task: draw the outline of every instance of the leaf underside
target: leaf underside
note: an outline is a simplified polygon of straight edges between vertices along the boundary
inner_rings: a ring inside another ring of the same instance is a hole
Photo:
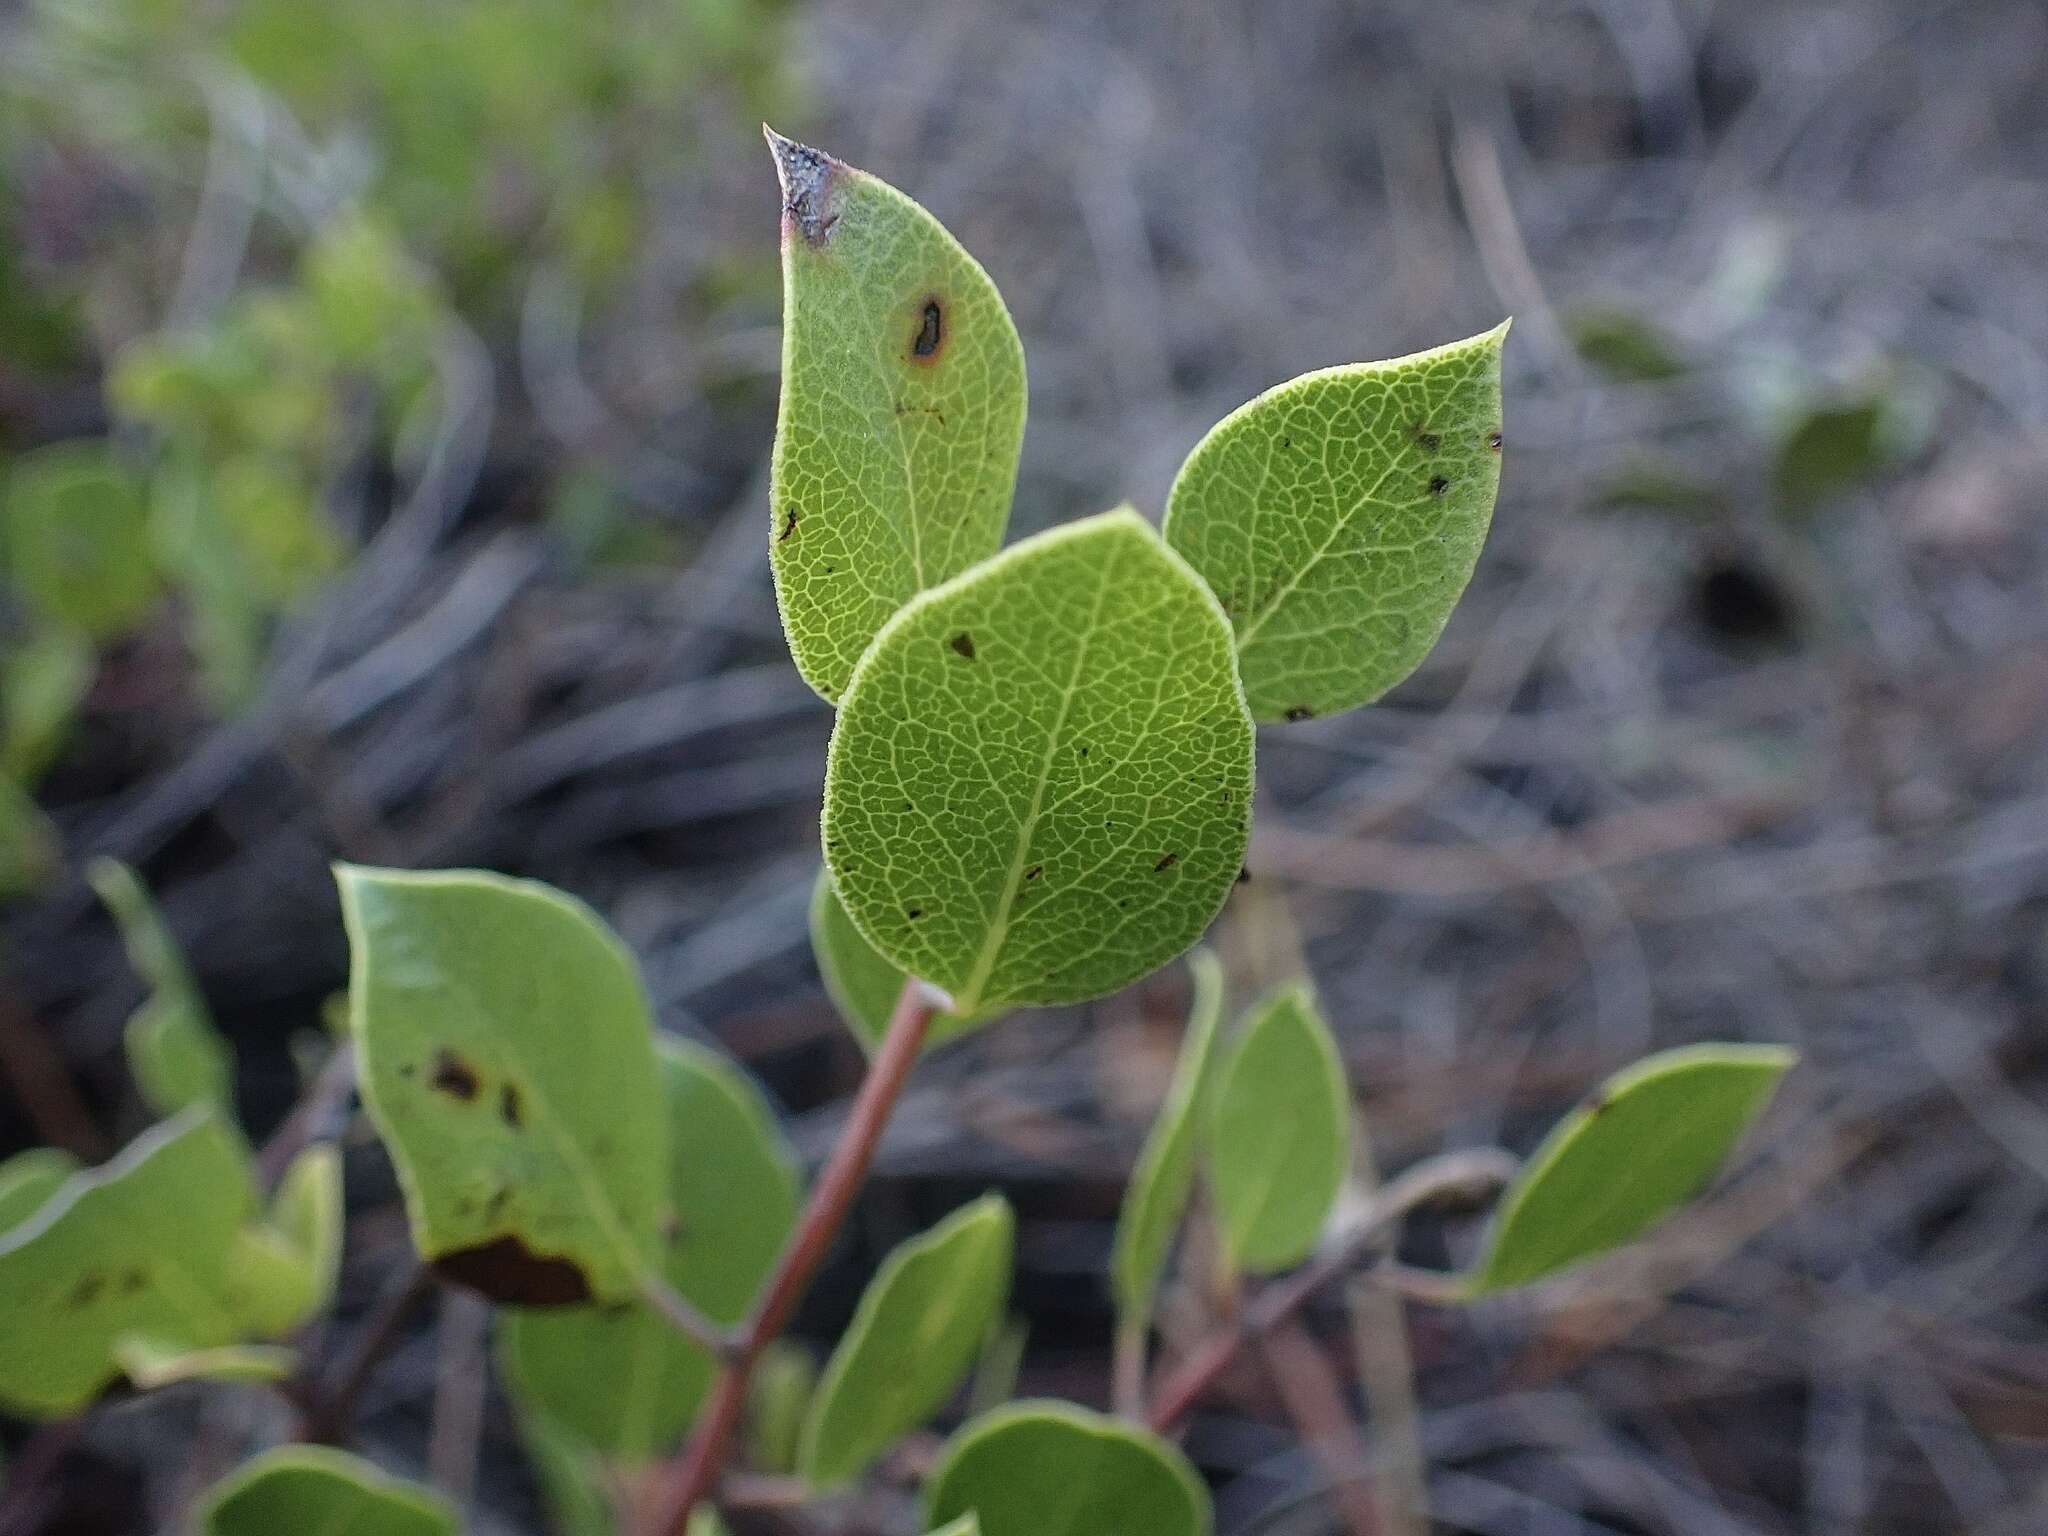
[[[999,1409],[963,1427],[948,1443],[924,1488],[927,1520],[937,1526],[974,1512],[984,1536],[1101,1536],[1105,1533],[1141,1533],[1145,1536],[1208,1536],[1213,1520],[1208,1493],[1177,1448],[1147,1431],[1065,1402],[1024,1401]]]
[[[794,659],[805,678],[829,701],[840,698],[868,641],[905,601],[994,553],[1001,543],[1013,494],[1026,408],[1024,353],[1007,309],[989,276],[928,211],[872,175],[770,133],[784,192],[782,251],[785,297],[782,389],[771,475],[771,555],[778,601]]]
[[[1658,1053],[1617,1074],[1551,1132],[1504,1197],[1483,1257],[1469,1279],[1468,1293],[1477,1296],[1528,1284],[1620,1247],[1641,1235],[1708,1186],[1748,1127],[1763,1110],[1797,1054],[1776,1046],[1706,1045]]]
[[[687,1042],[664,1039],[660,1048],[660,1072],[669,1131],[663,1272],[668,1284],[715,1323],[739,1322],[779,1253],[796,1213],[800,1188],[794,1159],[759,1091],[739,1068],[710,1050]],[[644,1303],[507,1311],[500,1320],[500,1350],[508,1381],[521,1403],[592,1450],[630,1460],[643,1460],[671,1449],[690,1425],[714,1370],[711,1358]]]
[[[963,1014],[1018,1004],[1057,1004],[1106,994],[1165,963],[1192,944],[1218,912],[1241,868],[1249,831],[1253,736],[1233,667],[1228,629],[1210,594],[1133,511],[1121,509],[1042,533],[910,603],[878,635],[845,694],[829,755],[822,835],[834,885],[852,922],[889,962],[943,989]]]
[[[871,1054],[880,1047],[905,981],[905,973],[882,956],[851,922],[833,887],[829,871],[821,869],[815,882],[809,914],[813,951],[827,994],[864,1051]],[[924,1045],[927,1050],[967,1033],[989,1021],[989,1013],[968,1017],[941,1009],[928,1025]]]
[[[1116,1232],[1111,1271],[1120,1325],[1139,1331],[1148,1325],[1157,1288],[1192,1190],[1199,1147],[1201,1098],[1223,1005],[1224,981],[1220,961],[1208,950],[1198,950],[1189,958],[1195,993],[1172,1082],[1133,1170]]]
[[[352,951],[350,1011],[366,1103],[394,1159],[418,1251],[444,1275],[505,1303],[548,1305],[632,1299],[654,1253],[663,1193],[665,1130],[649,1010],[633,961],[622,945],[588,908],[545,886],[478,872],[418,874],[343,866],[338,872]]]
[[[922,1424],[950,1396],[973,1364],[981,1344],[1000,1318],[1009,1291],[1014,1223],[1007,1201],[991,1194],[892,1251],[865,1292],[853,1320],[827,1365],[806,1428],[799,1465],[813,1487],[830,1488],[852,1480],[899,1437]]]
[[[1319,370],[1274,388],[1227,416],[1199,443],[1181,469],[1169,495],[1163,535],[1207,581],[1231,619],[1250,711],[1260,721],[1298,720],[1340,712],[1372,701],[1409,675],[1433,647],[1472,573],[1491,518],[1499,481],[1502,434],[1500,359],[1506,324],[1482,336],[1398,360]]]
[[[1209,1169],[1220,1237],[1234,1265],[1250,1273],[1272,1272],[1302,1261],[1313,1249],[1341,1187],[1349,1164],[1350,1100],[1341,1059],[1307,988],[1296,986],[1276,994],[1259,1007],[1217,1071],[1211,1111]]]

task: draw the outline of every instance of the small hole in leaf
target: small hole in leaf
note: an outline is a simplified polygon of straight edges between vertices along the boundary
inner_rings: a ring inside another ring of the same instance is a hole
[[[1024,879],[1027,881],[1037,880],[1043,872],[1043,865],[1034,865],[1025,872]]]
[[[909,920],[914,921],[920,920],[924,916],[924,912],[922,908],[910,908],[906,910],[906,915]]]
[[[976,648],[970,632],[962,631],[952,636],[947,642],[949,649],[965,660],[972,661],[976,659]]]
[[[1435,475],[1430,479],[1428,488],[1431,495],[1437,498],[1445,495],[1450,487],[1450,481],[1442,475]]]
[[[944,340],[944,313],[942,305],[935,296],[925,300],[921,313],[919,326],[913,338],[911,350],[914,357],[923,360],[933,359],[942,348]]]

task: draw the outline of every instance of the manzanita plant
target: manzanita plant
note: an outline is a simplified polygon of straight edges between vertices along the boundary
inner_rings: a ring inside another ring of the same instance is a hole
[[[924,1048],[1017,1009],[1100,998],[1187,954],[1224,907],[1248,854],[1256,729],[1367,705],[1427,655],[1473,570],[1495,501],[1502,450],[1500,358],[1507,327],[1411,357],[1308,373],[1242,406],[1199,443],[1173,485],[1159,531],[1127,506],[1002,547],[1026,413],[1023,349],[993,281],[927,211],[876,178],[770,133],[782,185],[787,320],[769,535],[776,592],[796,666],[835,708],[811,931],[823,982],[872,1060],[839,1142],[808,1187],[761,1091],[716,1051],[659,1038],[633,957],[592,911],[543,885],[480,872],[338,871],[352,958],[346,1038],[279,1139],[256,1154],[232,1123],[232,1065],[182,962],[134,875],[110,864],[95,876],[152,991],[127,1036],[139,1089],[165,1120],[101,1169],[38,1150],[0,1167],[0,1406],[30,1417],[76,1415],[119,1380],[139,1389],[197,1377],[273,1383],[299,1408],[304,1439],[346,1440],[350,1402],[295,1357],[291,1341],[332,1300],[343,1215],[336,1136],[353,1082],[396,1167],[419,1259],[433,1275],[499,1303],[499,1366],[562,1529],[653,1536],[709,1529],[741,1463],[822,1497],[908,1466],[891,1451],[974,1385],[966,1421],[921,1465],[925,1529],[990,1536],[1207,1536],[1210,1495],[1171,1436],[1245,1343],[1288,1322],[1326,1283],[1361,1272],[1448,1306],[1548,1279],[1637,1238],[1712,1180],[1793,1059],[1769,1046],[1702,1046],[1654,1057],[1610,1079],[1524,1163],[1489,1150],[1430,1160],[1353,1199],[1355,1102],[1311,981],[1297,976],[1225,1028],[1227,977],[1207,950],[1189,956],[1193,1003],[1177,1068],[1129,1186],[1107,1279],[1119,1319],[1114,1411],[1012,1396],[1019,1345],[1006,1321],[1015,1218],[999,1193],[977,1199],[887,1256],[822,1368],[781,1335],[847,1214],[904,1082]],[[456,1511],[339,1450],[301,1444],[261,1454],[200,1501],[194,1528],[221,1536],[296,1528],[451,1533]],[[1240,1294],[1208,1341],[1154,1374],[1147,1361],[1154,1312],[1199,1189],[1213,1229],[1203,1283]],[[1382,1261],[1389,1229],[1423,1200],[1504,1186],[1489,1237],[1463,1273],[1420,1276]]]

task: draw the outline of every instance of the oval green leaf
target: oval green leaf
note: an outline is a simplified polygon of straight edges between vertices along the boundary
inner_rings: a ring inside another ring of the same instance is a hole
[[[1276,387],[1228,415],[1194,448],[1170,491],[1163,535],[1209,583],[1232,622],[1250,710],[1259,721],[1301,720],[1369,703],[1409,675],[1434,646],[1476,564],[1497,495],[1502,424],[1500,360],[1507,324],[1481,336],[1397,360],[1320,370]]]
[[[239,1236],[255,1201],[240,1140],[197,1109],[144,1135],[102,1168],[74,1175],[43,1201],[36,1212],[0,1238],[0,1404],[28,1416],[51,1417],[77,1411],[121,1372],[113,1346],[126,1335],[144,1335],[194,1350],[238,1341],[249,1330],[230,1282]]]
[[[715,1323],[733,1323],[745,1316],[794,1222],[800,1194],[796,1164],[762,1095],[745,1073],[710,1050],[685,1042],[664,1039],[660,1051],[660,1080],[669,1129],[663,1272],[669,1284]],[[708,1356],[644,1303],[506,1313],[500,1324],[500,1350],[508,1381],[521,1401],[599,1452],[635,1460],[662,1454],[676,1444],[694,1417],[714,1369]]]
[[[826,699],[838,700],[875,632],[912,596],[969,568],[998,549],[1009,514],[1026,411],[1026,380],[1021,343],[999,293],[985,271],[926,210],[877,178],[769,132],[783,191],[782,246],[785,306],[781,401],[772,464],[771,562],[783,622],[798,670]]]
[[[865,1052],[872,1054],[881,1044],[905,980],[905,973],[876,951],[853,924],[832,885],[829,871],[821,869],[814,887],[809,915],[813,952],[828,996]],[[989,1015],[969,1017],[941,1009],[926,1028],[925,1050],[978,1028]]]
[[[926,1517],[936,1526],[975,1513],[983,1536],[1102,1536],[1106,1533],[1140,1533],[1144,1536],[1208,1536],[1214,1521],[1208,1492],[1178,1449],[1150,1432],[1061,1401],[1025,1401],[999,1409],[963,1427],[948,1443],[925,1488]]]
[[[1133,511],[1124,508],[1038,535],[912,602],[879,633],[849,687],[831,740],[822,833],[833,881],[852,923],[891,963],[944,989],[960,1012],[1077,1001],[1111,992],[1184,952],[1217,914],[1241,869],[1249,831],[1253,736],[1232,661],[1229,630],[1207,589]]]
[[[416,1247],[444,1275],[499,1301],[531,1305],[632,1300],[652,1260],[664,1195],[664,1121],[648,1005],[632,957],[614,934],[583,904],[538,883],[469,871],[424,874],[341,866],[337,872],[351,945],[350,1012],[365,1102],[396,1164]]]
[[[1708,1186],[1744,1132],[1768,1104],[1782,1076],[1797,1060],[1796,1052],[1777,1046],[1703,1045],[1655,1054],[1609,1078],[1588,1101],[1558,1124],[1528,1161],[1503,1199],[1483,1257],[1469,1278],[1468,1295],[1484,1295],[1531,1283],[1620,1247],[1640,1236]]]
[[[324,1309],[334,1296],[339,1274],[345,1213],[340,1149],[330,1142],[316,1142],[303,1149],[287,1167],[270,1206],[269,1225],[303,1262],[308,1276],[314,1310]]]
[[[927,1232],[901,1244],[889,1255],[864,1293],[852,1323],[828,1363],[805,1430],[799,1466],[814,1488],[831,1488],[852,1480],[897,1439],[923,1423],[955,1391],[1003,1313],[1010,1282],[1015,1220],[1006,1199],[990,1194],[957,1212]]]
[[[194,1516],[194,1528],[205,1536],[277,1536],[284,1532],[318,1533],[322,1536],[456,1536],[456,1513],[431,1490],[390,1477],[363,1459],[325,1447],[294,1445],[274,1449],[248,1462],[205,1494]]]
[[[1307,987],[1294,985],[1261,1004],[1219,1068],[1211,1108],[1208,1162],[1218,1227],[1226,1253],[1238,1270],[1266,1274],[1295,1265],[1311,1253],[1341,1188],[1350,1160],[1351,1103],[1341,1058]]]
[[[1111,1275],[1120,1328],[1139,1334],[1149,1326],[1155,1295],[1192,1190],[1199,1146],[1200,1106],[1225,992],[1221,965],[1212,952],[1198,949],[1188,961],[1194,984],[1193,1002],[1172,1081],[1135,1165],[1121,1211],[1112,1256]]]
[[[229,1117],[233,1110],[234,1061],[232,1051],[219,1033],[176,942],[139,877],[130,867],[110,858],[95,859],[87,870],[88,879],[116,921],[132,966],[150,988],[149,998],[129,1019],[123,1036],[126,1059],[144,1100],[161,1114],[173,1115],[193,1104],[210,1104]]]

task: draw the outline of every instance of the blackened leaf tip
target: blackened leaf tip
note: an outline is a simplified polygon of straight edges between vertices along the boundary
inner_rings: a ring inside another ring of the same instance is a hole
[[[795,230],[812,247],[825,245],[837,216],[833,186],[842,164],[824,152],[785,137],[764,123],[763,132],[774,156],[781,189],[785,228]]]

